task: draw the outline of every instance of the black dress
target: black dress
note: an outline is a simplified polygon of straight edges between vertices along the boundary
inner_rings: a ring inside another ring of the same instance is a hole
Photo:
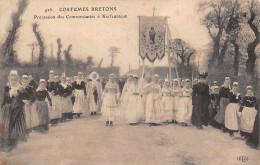
[[[62,120],[71,119],[73,118],[72,112],[73,108],[71,99],[72,91],[72,86],[68,85],[65,87],[64,87],[60,84],[59,84],[57,89],[58,93],[61,96],[62,100],[61,98],[62,104]]]
[[[47,90],[40,90],[36,91],[36,110],[38,114],[39,120],[39,125],[40,125],[38,130],[42,131],[40,132],[47,131],[48,129],[48,125],[50,122],[49,111],[47,102],[44,100],[47,98],[51,106],[52,104],[52,103],[51,99]]]
[[[4,132],[4,136],[1,136],[1,147],[2,151],[10,151],[16,146],[18,141],[20,140],[22,141],[26,141],[26,127],[24,109],[23,110],[24,103],[21,98],[21,95],[17,91],[18,95],[16,96],[10,96],[9,92],[11,89],[11,87],[7,86],[4,89],[2,106],[2,121],[5,129]]]
[[[193,111],[191,119],[191,123],[197,127],[202,128],[202,125],[207,126],[208,126],[209,118],[209,113],[208,106],[210,102],[209,90],[209,86],[207,84],[203,83],[198,83],[193,86],[192,101],[193,107]]]
[[[219,107],[219,109],[214,119],[218,124],[219,126],[224,127],[225,117],[225,112],[226,108],[229,103],[229,99],[228,94],[229,96],[230,89],[224,86],[222,86],[220,90],[218,100],[217,99],[217,104]]]

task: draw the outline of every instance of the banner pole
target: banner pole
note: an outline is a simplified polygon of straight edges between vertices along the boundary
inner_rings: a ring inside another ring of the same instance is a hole
[[[170,50],[168,50],[168,61],[169,73],[169,77],[168,78],[170,79],[168,79],[170,83],[171,88],[173,84],[172,83],[172,76],[171,69],[170,54]],[[167,28],[166,29],[167,37],[166,41],[170,40],[171,39],[170,32],[168,25],[168,21],[166,16],[166,24]],[[167,44],[169,47],[171,45],[168,45],[168,44],[172,44],[168,42]]]
[[[154,78],[154,62],[152,62],[152,70],[153,80]]]
[[[176,60],[174,60],[175,65],[175,69],[178,82],[179,88],[181,89],[180,79],[179,76],[177,66]]]
[[[144,59],[142,59],[142,70],[143,76],[145,72]]]

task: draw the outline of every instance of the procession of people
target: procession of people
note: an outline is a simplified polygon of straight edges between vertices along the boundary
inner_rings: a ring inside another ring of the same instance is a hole
[[[11,70],[8,79],[7,85],[4,89],[4,95],[1,107],[2,113],[2,121],[4,129],[4,133],[1,137],[1,147],[2,151],[10,151],[17,146],[20,141],[26,141],[29,135],[33,131],[43,133],[47,133],[49,129],[49,125],[54,126],[66,121],[79,118],[88,115],[96,115],[100,112],[104,121],[104,126],[113,126],[118,118],[122,119],[127,124],[134,126],[143,123],[153,126],[173,124],[178,124],[183,127],[192,125],[200,131],[205,126],[211,125],[222,130],[223,133],[228,132],[231,137],[234,138],[234,133],[240,131],[241,138],[250,139],[256,130],[255,127],[259,127],[255,121],[257,117],[256,102],[252,86],[247,86],[245,97],[241,96],[238,82],[234,82],[230,87],[231,82],[229,77],[225,77],[223,86],[218,90],[217,82],[213,80],[213,86],[210,87],[205,81],[207,73],[199,74],[198,79],[191,80],[187,78],[181,82],[178,78],[169,80],[168,76],[160,86],[160,78],[158,74],[150,75],[136,75],[128,74],[126,82],[120,89],[118,80],[114,74],[110,74],[108,78],[108,82],[104,82],[97,72],[92,72],[89,76],[84,77],[82,71],[72,78],[66,76],[64,72],[60,77],[52,70],[49,71],[49,80],[40,79],[38,83],[33,83],[33,79],[31,75],[22,75],[21,78],[16,70]]]

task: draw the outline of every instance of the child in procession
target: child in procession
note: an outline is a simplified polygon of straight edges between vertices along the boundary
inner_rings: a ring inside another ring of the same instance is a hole
[[[129,98],[129,94],[128,89],[129,91],[129,87],[133,82],[133,76],[132,74],[128,74],[127,77],[127,81],[124,86],[122,92],[120,100],[120,108],[122,113],[120,114],[123,116],[125,116],[126,110],[128,108]]]
[[[186,79],[184,85],[179,94],[180,98],[179,109],[176,116],[176,119],[179,124],[180,122],[182,126],[187,126],[190,122],[192,114],[192,98],[191,100],[192,91],[191,84],[189,79]]]
[[[172,89],[171,89],[169,80],[165,80],[165,82],[161,92],[162,94],[162,101],[164,113],[165,117],[164,115],[166,122],[166,124],[172,123],[173,119],[173,98]]]
[[[76,81],[73,85],[75,100],[73,107],[73,114],[76,115],[77,119],[81,115],[86,111],[86,102],[85,104],[86,98],[85,100],[86,96],[86,85],[84,81],[83,74],[80,72],[78,72],[78,76]]]
[[[44,79],[40,79],[38,89],[37,87],[36,94],[36,100],[35,102],[36,106],[36,110],[38,114],[39,122],[39,126],[35,129],[43,133],[48,132],[49,128],[48,125],[50,123],[49,108],[49,107],[46,101],[45,101],[47,97],[50,106],[52,106],[52,100],[50,97],[48,92],[46,88],[46,84],[47,84],[45,80]]]
[[[246,91],[247,91],[245,96],[242,101],[242,111],[240,121],[240,133],[242,137],[249,138],[253,131],[254,124],[257,113],[257,111],[255,108],[256,102],[256,98],[254,95],[252,86],[247,86]]]
[[[2,121],[4,128],[4,132],[1,136],[1,151],[5,152],[9,152],[13,150],[18,144],[19,141],[26,141],[26,123],[25,119],[24,106],[25,104],[21,98],[21,96],[19,92],[22,88],[19,82],[19,76],[16,70],[11,70],[9,75],[8,77],[8,81],[7,85],[4,89],[3,96],[3,101],[1,106],[2,112]]]
[[[231,90],[228,95],[229,99],[229,103],[227,107],[226,106],[225,119],[225,126],[228,130],[229,135],[232,137],[234,136],[234,132],[238,132],[239,130],[238,117],[239,107],[240,109],[239,103],[241,99],[240,93],[238,91],[238,83],[236,82],[234,82]]]
[[[212,88],[211,87],[212,91],[210,95],[210,105],[209,109],[210,123],[214,123],[214,117],[216,116],[218,107],[217,102],[217,100],[219,96],[219,90],[218,86],[214,86],[216,87]]]
[[[179,123],[176,121],[176,117],[179,107],[179,95],[180,89],[178,85],[178,80],[176,79],[174,79],[173,82],[172,95],[173,93],[173,120],[172,122],[176,124]]]
[[[87,88],[87,102],[89,103],[89,107],[90,109],[91,115],[96,115],[99,107],[100,107],[101,100],[102,94],[102,86],[100,82],[98,81],[99,77],[99,74],[96,72],[92,72],[90,76],[89,76],[91,80],[87,84],[86,90]]]
[[[49,80],[47,81],[47,85],[46,87],[50,97],[52,101],[52,106],[51,106],[48,101],[49,111],[49,113],[52,127],[58,124],[58,122],[61,118],[61,106],[60,101],[61,101],[60,97],[57,92],[58,82],[57,77],[55,77],[54,72],[53,70],[50,70],[49,75]]]
[[[32,130],[35,127],[39,125],[39,121],[37,112],[34,104],[33,103],[35,100],[35,90],[33,86],[29,86],[29,78],[27,75],[23,75],[21,81],[22,88],[21,89],[19,92],[21,98],[25,104],[24,107],[26,123],[26,131],[28,135]]]
[[[104,89],[103,95],[102,98],[102,105],[101,110],[102,116],[106,122],[106,126],[113,126],[113,124],[115,117],[116,109],[117,111],[118,101],[120,96],[120,92],[118,84],[117,85],[116,80],[114,74],[110,74],[109,76],[109,80]]]
[[[143,119],[144,114],[143,110],[142,99],[139,90],[138,80],[138,76],[136,75],[134,76],[133,77],[133,83],[131,83],[128,89],[129,98],[129,102],[127,107],[125,116],[126,118],[126,122],[133,126],[137,124],[141,119]]]
[[[148,95],[147,97],[146,110],[146,114],[148,114],[150,115],[146,115],[146,121],[144,121],[150,125],[148,126],[153,126],[158,125],[166,121],[164,117],[162,99],[161,92],[161,88],[159,84],[159,76],[156,74],[155,73],[153,82],[149,87]]]
[[[215,117],[214,118],[216,127],[217,127],[221,128],[223,133],[225,133],[227,131],[225,127],[225,114],[226,108],[229,103],[229,99],[230,85],[230,79],[229,77],[225,77],[225,79],[224,83],[220,89],[219,94],[218,101],[217,99],[217,104],[219,107],[219,108]]]
[[[72,93],[72,87],[69,85],[68,85],[65,74],[63,74],[61,78],[61,82],[58,86],[58,93],[60,96],[61,97],[62,115],[61,121],[65,121],[70,118],[72,117],[70,117],[72,114],[72,108],[73,110],[72,102],[70,97]],[[70,80],[69,77],[68,80]]]

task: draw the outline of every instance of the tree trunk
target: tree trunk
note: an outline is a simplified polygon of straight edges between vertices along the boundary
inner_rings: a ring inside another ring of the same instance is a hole
[[[190,66],[190,58],[187,58],[187,66]]]
[[[255,40],[249,44],[247,49],[248,57],[247,61],[246,62],[246,71],[249,77],[253,78],[254,77],[254,73],[256,57],[255,50],[259,42],[259,32],[257,27],[253,22],[256,16],[255,12],[253,10],[251,6],[250,10],[251,16],[249,20],[248,19],[248,23],[250,27],[253,31],[255,35]],[[253,4],[253,1],[252,2]]]
[[[227,37],[223,45],[223,46],[219,55],[218,62],[218,67],[220,67],[221,68],[223,64],[225,56],[226,51],[228,47],[229,39],[229,37]]]
[[[62,47],[61,40],[59,37],[57,40],[58,47],[57,56],[57,63],[59,68],[61,68],[61,49]]]
[[[39,32],[37,30],[38,25],[35,23],[33,26],[33,31],[35,35],[37,40],[40,47],[39,57],[38,60],[39,60],[38,67],[42,67],[44,64],[44,45]]]
[[[234,50],[235,48],[234,53],[234,59],[233,66],[234,76],[237,77],[238,77],[239,67],[239,61],[240,55],[239,46],[236,42],[235,40],[231,40],[231,42],[234,46]]]
[[[18,6],[18,10],[12,17],[12,25],[11,29],[8,30],[8,34],[6,39],[3,44],[1,48],[1,62],[3,65],[4,66],[12,65],[14,62],[15,56],[15,52],[13,47],[14,47],[17,37],[17,35],[16,35],[21,25],[20,16],[24,13],[25,9],[27,6],[27,0],[21,0]]]
[[[214,43],[213,48],[213,55],[210,61],[210,65],[213,65],[211,64],[215,65],[219,56],[220,43],[220,39],[222,34],[222,30],[221,29],[218,33],[218,34],[213,40]]]
[[[185,58],[183,57],[181,57],[181,65],[184,66],[185,64]]]

